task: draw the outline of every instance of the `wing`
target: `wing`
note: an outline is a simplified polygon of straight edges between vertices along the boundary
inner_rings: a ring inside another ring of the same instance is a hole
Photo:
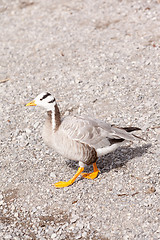
[[[89,145],[95,148],[95,149],[100,148],[107,147],[105,146],[110,146],[111,144],[116,142],[115,140],[119,141],[126,140],[132,141],[134,138],[131,134],[122,129],[116,128],[115,126],[111,126],[110,124],[92,118],[87,116],[81,117],[71,117],[69,116],[64,119],[61,124],[59,130],[62,131],[62,134],[66,135],[72,139]]]

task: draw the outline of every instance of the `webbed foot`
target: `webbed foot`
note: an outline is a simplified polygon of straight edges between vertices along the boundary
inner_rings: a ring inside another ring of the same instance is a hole
[[[57,188],[61,188],[69,186],[73,184],[74,183],[69,180],[68,182],[62,181],[56,183],[53,185]]]
[[[90,179],[95,179],[97,176],[99,172],[100,171],[94,171],[96,172],[88,173],[81,173],[82,177]]]
[[[74,178],[72,178],[68,181],[67,182],[63,181],[58,182],[53,185],[57,188],[61,188],[66,187],[72,185],[78,176],[83,172],[84,168],[83,167],[79,167],[77,173],[72,177]]]
[[[99,171],[97,167],[96,163],[97,162],[93,163],[93,172],[91,173],[81,173],[82,177],[90,179],[95,179],[100,171]]]

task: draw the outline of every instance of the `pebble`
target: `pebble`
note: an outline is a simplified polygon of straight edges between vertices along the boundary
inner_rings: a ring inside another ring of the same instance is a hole
[[[81,230],[82,230],[84,226],[83,223],[79,222],[75,224],[77,225],[76,226]]]
[[[38,127],[40,123],[39,122],[35,122],[33,126],[36,130],[37,128]]]
[[[54,227],[54,232],[58,232],[60,228],[60,226],[56,226],[58,227]]]
[[[40,240],[45,240],[45,238],[41,236],[40,237],[39,236]]]
[[[12,181],[12,179],[10,178],[8,178],[8,182],[11,183]]]
[[[156,186],[155,190],[159,195],[160,193],[160,186]]]
[[[83,232],[82,235],[83,238],[86,238],[87,236],[87,232]]]
[[[28,128],[25,129],[27,135],[30,135],[32,131]]]
[[[51,172],[50,175],[51,178],[56,178],[57,176],[58,175],[54,172]]]
[[[13,205],[11,205],[11,211],[13,212],[15,210],[15,206]]]
[[[32,213],[35,213],[37,210],[37,208],[33,207],[32,209]]]
[[[75,239],[81,239],[82,235],[80,231],[77,235],[76,233]]]
[[[74,223],[80,218],[76,215],[72,215],[71,219],[70,220],[71,223]]]
[[[46,229],[47,234],[52,235],[54,231],[54,228],[50,226],[49,227],[47,231]]]
[[[5,235],[4,238],[6,239],[10,239],[8,240],[12,239],[12,236],[10,235]]]

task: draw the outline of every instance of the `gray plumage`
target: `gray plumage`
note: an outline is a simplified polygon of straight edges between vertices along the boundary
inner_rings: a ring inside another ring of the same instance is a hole
[[[131,141],[135,141],[135,136],[123,129],[118,128],[107,123],[92,118],[87,116],[68,116],[61,121],[58,108],[56,103],[56,110],[55,113],[55,121],[58,123],[55,132],[52,128],[52,116],[53,112],[48,111],[47,118],[43,130],[42,136],[46,144],[53,148],[55,151],[69,159],[82,162],[88,165],[95,162],[97,159],[97,157],[108,153],[114,150],[122,144],[122,142],[126,140]],[[138,128],[134,128],[134,130],[139,130]]]

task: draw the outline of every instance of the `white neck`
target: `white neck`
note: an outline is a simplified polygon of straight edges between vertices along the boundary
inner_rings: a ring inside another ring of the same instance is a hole
[[[52,111],[52,130],[55,131],[56,127],[56,121],[55,117],[56,119],[55,107],[55,105]]]
[[[47,111],[48,115],[50,118],[52,125],[52,131],[55,131],[53,132],[57,131],[58,128],[61,122],[60,114],[57,104],[55,104],[53,108],[51,109],[53,110]]]

